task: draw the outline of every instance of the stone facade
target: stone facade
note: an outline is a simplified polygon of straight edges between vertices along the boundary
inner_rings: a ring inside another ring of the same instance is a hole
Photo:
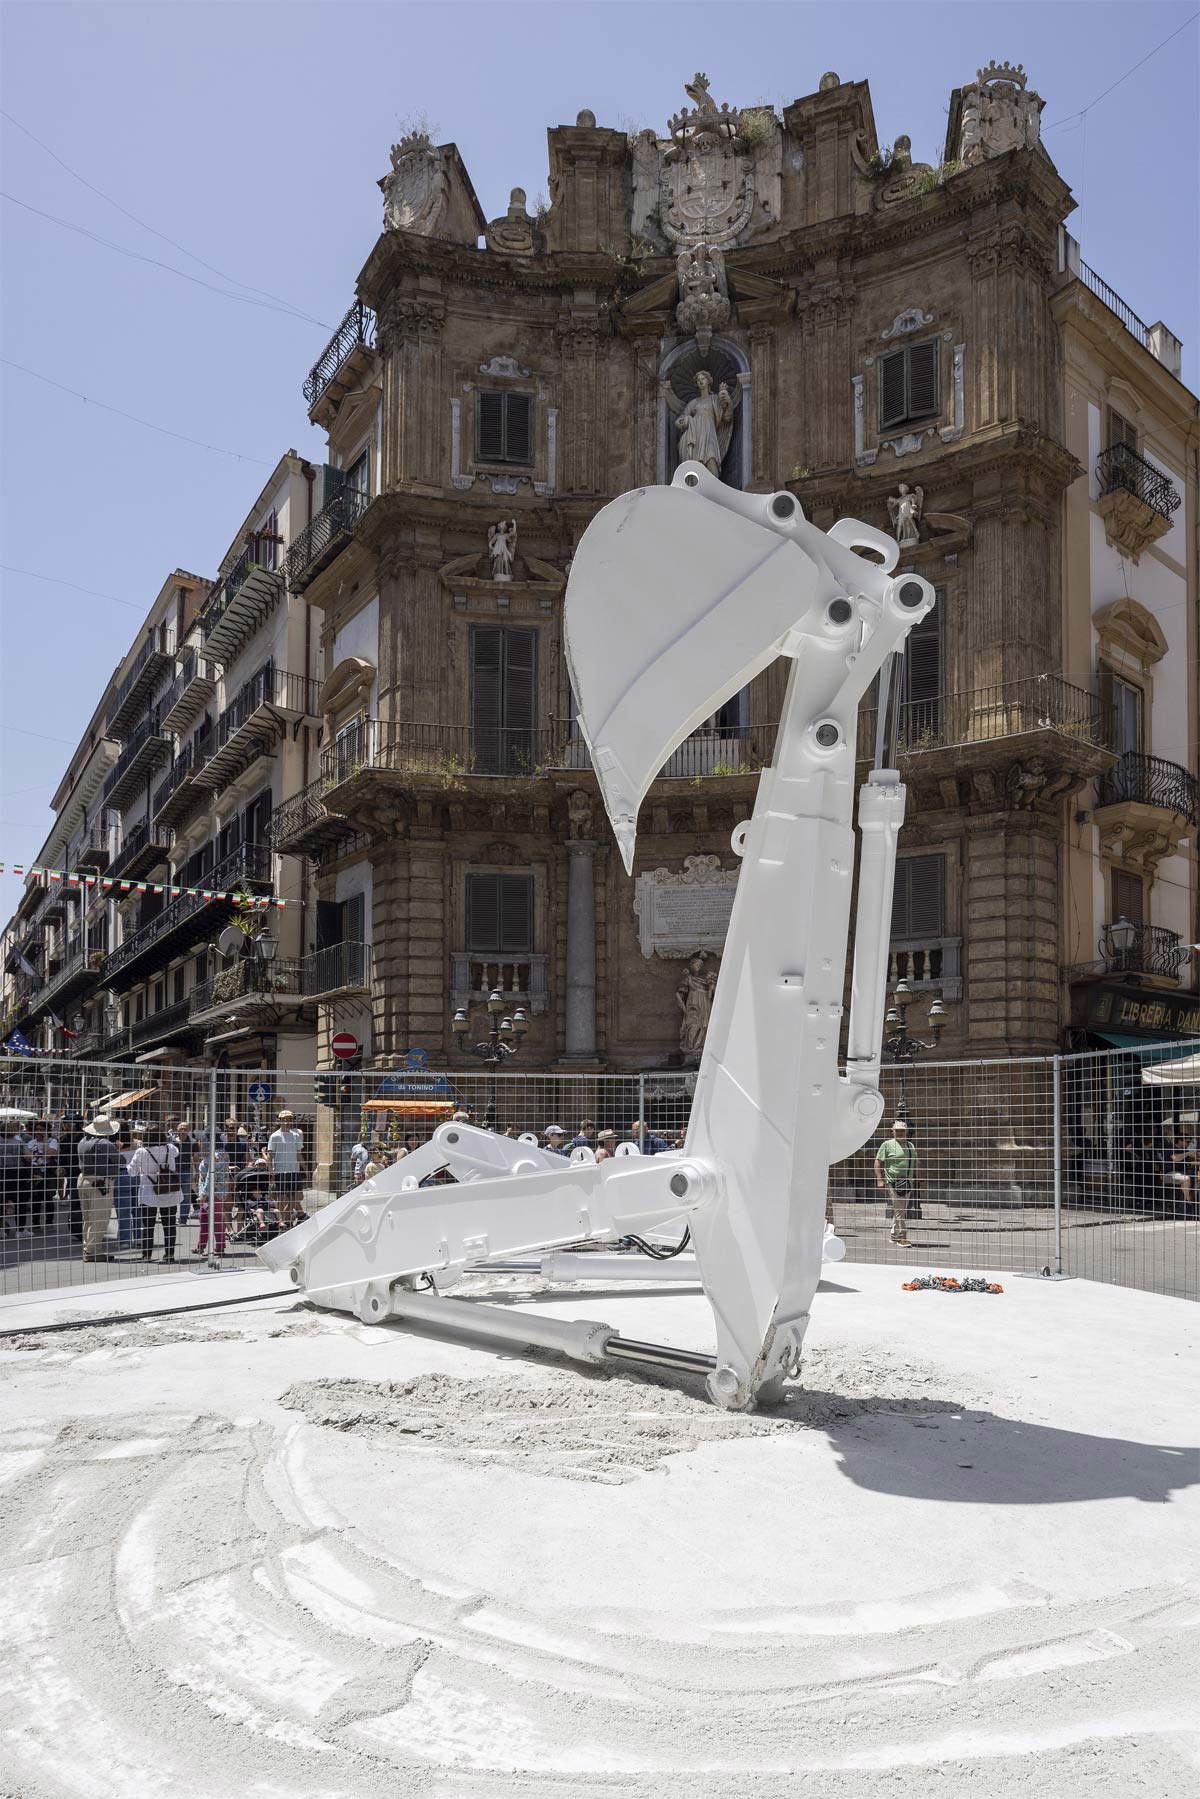
[[[757,770],[770,755],[787,669],[775,666],[676,752],[643,807],[634,880],[624,875],[574,727],[560,616],[571,555],[591,517],[618,492],[671,478],[681,413],[709,378],[728,397],[717,455],[723,480],[760,492],[788,487],[822,528],[847,515],[885,528],[900,481],[921,489],[920,523],[901,560],[939,588],[938,628],[911,657],[900,748],[911,791],[894,971],[949,1002],[943,1053],[1008,1054],[1056,1048],[1064,1028],[1062,870],[1072,808],[1112,764],[1091,662],[1069,663],[1063,581],[1065,504],[1091,474],[1064,420],[1060,229],[1074,202],[1037,138],[1040,104],[1021,72],[994,66],[954,95],[945,162],[935,171],[877,143],[868,86],[830,76],[780,113],[716,103],[701,75],[663,134],[606,129],[588,113],[548,132],[550,209],[532,219],[517,189],[505,218],[487,223],[454,146],[400,146],[384,184],[389,219],[358,280],[358,317],[353,384],[328,354],[310,380],[313,414],[330,432],[318,551],[291,575],[319,615],[327,675],[320,777],[275,816],[276,848],[309,859],[322,902],[365,906],[375,953],[373,1001],[324,1007],[321,1030],[354,1028],[375,1061],[419,1048],[452,1065],[451,1005],[479,1001],[494,983],[531,1012],[521,1066],[625,1069],[681,1065],[676,991],[688,959],[644,955],[634,903],[637,876],[706,855],[735,870],[729,835],[752,808]],[[516,520],[515,557],[507,574],[487,555],[490,526]]]

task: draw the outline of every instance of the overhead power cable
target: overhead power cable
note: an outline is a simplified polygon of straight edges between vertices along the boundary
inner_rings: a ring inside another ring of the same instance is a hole
[[[0,565],[0,570],[20,576],[63,586],[93,597],[103,598],[126,606],[144,613],[149,608],[145,605],[85,587],[69,581],[9,565]]]
[[[197,447],[232,457],[237,460],[265,466],[272,466],[267,459],[247,455],[201,441],[128,413],[107,403],[96,400],[40,373],[7,358],[0,357],[0,364],[13,368],[76,398],[84,403],[92,405],[159,433]]]
[[[261,310],[267,310],[330,330],[334,329],[323,321],[285,305],[278,305],[270,301],[232,292],[162,261],[131,249],[77,224],[45,211],[4,190],[0,190],[0,197],[39,217],[85,237],[126,257],[163,270],[232,301]]]
[[[1044,126],[1042,130],[1050,130],[1082,118],[1097,105],[1183,31],[1200,17],[1200,11],[1193,14],[1151,50],[1100,94],[1078,111],[1055,120]]]
[[[295,312],[296,316],[314,323],[320,323],[290,301],[237,279],[199,256],[131,211],[95,185],[70,165],[54,150],[7,110],[0,108],[0,115],[38,146],[54,161],[83,186],[113,207],[124,216],[223,280],[281,305]]]

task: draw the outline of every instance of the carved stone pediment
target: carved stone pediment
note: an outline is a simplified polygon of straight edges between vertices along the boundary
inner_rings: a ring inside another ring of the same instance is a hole
[[[1137,496],[1122,487],[1100,497],[1097,508],[1104,522],[1106,538],[1110,545],[1137,564],[1142,553],[1170,530],[1170,521]]]
[[[565,590],[566,578],[563,572],[550,563],[527,552],[521,552],[515,557],[510,578],[498,581],[491,571],[487,550],[482,550],[453,558],[438,568],[438,580],[445,590],[460,593],[478,590],[507,593],[524,590],[545,598],[557,596]]]
[[[1167,653],[1168,645],[1165,635],[1153,614],[1132,597],[1124,596],[1098,609],[1092,616],[1099,635],[1099,648],[1102,658],[1114,648],[1125,651],[1145,667],[1162,660]]]
[[[536,220],[526,211],[526,195],[523,189],[516,187],[511,190],[509,205],[505,215],[488,223],[485,232],[485,240],[489,249],[499,254],[522,257],[530,257],[540,252],[541,236]]]

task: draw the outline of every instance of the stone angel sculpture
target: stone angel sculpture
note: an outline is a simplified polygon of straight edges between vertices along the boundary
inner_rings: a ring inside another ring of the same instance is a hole
[[[900,548],[905,549],[916,547],[919,542],[919,527],[924,501],[923,488],[900,482],[897,495],[888,497],[887,503],[895,538]]]
[[[511,580],[517,533],[516,519],[501,519],[489,527],[487,542],[492,568],[492,579],[498,581]]]
[[[667,386],[667,401],[675,417],[680,461],[699,461],[719,478],[722,464],[730,443],[734,414],[741,398],[740,383],[732,389],[723,381],[714,395],[712,374],[702,367],[696,375],[698,394],[684,405]]]

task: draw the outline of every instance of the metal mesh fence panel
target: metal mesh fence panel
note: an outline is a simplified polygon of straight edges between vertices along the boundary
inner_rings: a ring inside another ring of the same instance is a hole
[[[670,1070],[624,1075],[439,1072],[424,1067],[306,1072],[167,1068],[42,1058],[0,1058],[0,1292],[26,1291],[197,1267],[253,1265],[259,1243],[417,1145],[458,1111],[487,1128],[568,1146],[580,1140],[600,1152],[634,1138],[653,1154],[684,1143],[695,1076]],[[871,1142],[830,1172],[829,1212],[852,1260],[890,1263],[918,1272],[1060,1273],[1200,1298],[1200,1044],[1036,1059],[926,1063],[883,1070],[887,1111]],[[81,1189],[79,1149],[96,1120],[115,1152],[97,1191]],[[879,1151],[903,1136],[908,1151]]]

